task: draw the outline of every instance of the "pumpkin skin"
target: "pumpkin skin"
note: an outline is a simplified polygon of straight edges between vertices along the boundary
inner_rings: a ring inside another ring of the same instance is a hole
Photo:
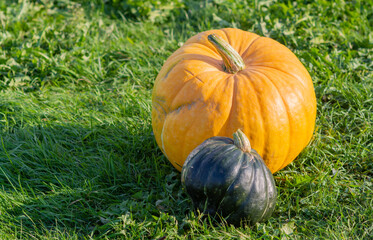
[[[274,180],[272,174],[256,151],[252,149],[248,151],[241,149],[232,139],[224,137],[212,137],[205,141],[195,149],[191,153],[186,160],[182,170],[181,180],[185,190],[191,199],[195,209],[214,217],[216,216],[223,217],[229,223],[235,225],[239,225],[244,222],[253,225],[257,222],[265,221],[271,216],[276,204],[277,192]]]
[[[314,130],[316,115],[316,99],[312,81],[308,72],[299,60],[288,48],[274,40],[248,32],[237,29],[226,28],[202,32],[192,37],[168,58],[156,78],[152,94],[152,125],[155,138],[158,145],[164,154],[174,167],[180,171],[186,159],[190,152],[208,138],[215,136],[221,136],[230,137],[236,129],[242,129],[249,139],[253,147],[263,158],[267,166],[273,173],[283,168],[293,161],[309,142]],[[234,73],[227,72],[222,59],[216,48],[207,38],[211,33],[219,36],[229,43],[240,55],[245,65],[244,69]]]

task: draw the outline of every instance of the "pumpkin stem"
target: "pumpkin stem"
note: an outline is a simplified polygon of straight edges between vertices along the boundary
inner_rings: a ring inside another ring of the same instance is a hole
[[[242,58],[234,48],[230,45],[224,39],[219,36],[215,34],[210,34],[209,36],[208,34],[208,39],[215,47],[223,59],[225,70],[230,73],[235,73],[245,68],[245,66],[244,62]]]
[[[233,135],[234,144],[244,152],[246,152],[250,153],[251,151],[251,145],[248,138],[247,137],[239,128]]]

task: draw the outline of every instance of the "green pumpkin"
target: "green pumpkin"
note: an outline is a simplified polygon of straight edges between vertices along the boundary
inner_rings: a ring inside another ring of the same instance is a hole
[[[251,225],[268,219],[271,215],[274,209],[276,202],[277,192],[273,176],[258,153],[250,147],[249,140],[240,129],[234,135],[234,139],[223,137],[213,137],[208,139],[192,151],[186,160],[182,169],[181,181],[187,193],[192,200],[195,209],[214,217],[218,216],[223,217],[229,224],[238,225],[245,223]]]

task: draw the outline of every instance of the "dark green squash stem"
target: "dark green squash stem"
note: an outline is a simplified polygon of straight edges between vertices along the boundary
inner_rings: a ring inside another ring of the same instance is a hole
[[[244,152],[250,153],[251,151],[251,145],[249,140],[245,134],[239,129],[233,134],[233,136],[234,144],[240,149]]]

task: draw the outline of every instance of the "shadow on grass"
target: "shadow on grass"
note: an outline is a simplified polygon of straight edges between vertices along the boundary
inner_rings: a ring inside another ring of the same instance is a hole
[[[0,182],[3,188],[1,199],[2,211],[7,213],[0,216],[1,221],[15,231],[22,229],[25,234],[44,234],[49,231],[70,232],[82,234],[102,235],[121,230],[124,216],[130,216],[131,221],[139,223],[147,222],[151,223],[162,214],[179,215],[183,217],[186,205],[179,207],[186,199],[180,185],[180,175],[167,161],[157,147],[151,132],[151,127],[140,128],[132,132],[119,122],[111,125],[102,125],[89,128],[73,125],[55,125],[37,126],[15,130],[2,134],[3,147],[0,156]]]

